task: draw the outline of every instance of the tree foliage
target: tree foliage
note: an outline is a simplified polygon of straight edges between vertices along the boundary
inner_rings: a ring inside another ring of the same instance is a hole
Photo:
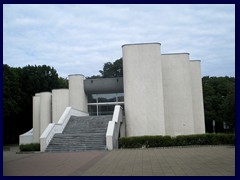
[[[235,123],[235,78],[233,77],[212,77],[206,76],[202,78],[203,89],[204,105],[205,119],[206,131],[209,132],[213,132],[213,130],[212,121],[215,120],[216,128],[216,132],[234,131]],[[225,130],[223,128],[223,123],[224,121],[228,127],[229,125],[229,129]]]
[[[21,71],[17,68],[12,68],[7,65],[3,65],[3,113],[3,117],[4,123],[3,121],[4,133],[4,143],[5,141],[9,142],[13,142],[16,138],[11,134],[17,132],[18,132],[19,121],[16,120],[22,109],[21,106],[23,101],[21,88],[20,76],[19,71]]]
[[[114,62],[113,63],[109,62],[105,63],[103,67],[103,70],[98,71],[101,73],[101,74],[103,78],[108,78],[119,77],[123,77],[123,71],[122,62],[122,58],[118,59]]]
[[[123,69],[122,58],[115,60],[113,63],[111,62],[104,63],[103,68],[103,70],[99,70],[99,72],[102,74],[100,75],[94,75],[89,77],[85,77],[88,79],[105,78],[124,77],[123,76]]]
[[[22,68],[14,68],[4,64],[3,67],[3,112],[4,134],[4,143],[17,143],[20,134],[24,133],[32,128],[32,97],[36,93],[46,91],[50,91],[56,88],[67,88],[67,80],[60,77],[58,77],[56,70],[52,67],[44,65],[42,66],[31,66],[29,65]]]

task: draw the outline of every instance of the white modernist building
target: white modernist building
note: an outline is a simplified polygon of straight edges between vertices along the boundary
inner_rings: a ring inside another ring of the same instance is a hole
[[[74,115],[89,116],[99,116],[109,114],[113,114],[115,105],[121,105],[125,115],[120,126],[120,136],[127,136],[160,135],[170,135],[170,136],[205,133],[204,111],[201,76],[201,65],[199,60],[189,60],[189,53],[183,53],[161,54],[161,43],[143,43],[141,44],[127,44],[122,46],[123,58],[123,78],[85,79],[83,75],[69,75],[69,89],[56,89],[51,92],[43,92],[35,94],[33,98],[33,130],[20,136],[20,143],[33,142],[40,142],[40,139],[45,136],[50,140],[54,133],[62,131],[66,124],[65,120],[69,115],[70,110]]]

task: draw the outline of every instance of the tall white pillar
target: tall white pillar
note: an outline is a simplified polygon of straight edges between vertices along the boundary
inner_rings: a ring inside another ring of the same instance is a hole
[[[40,114],[40,93],[36,93],[34,97],[33,95],[33,143],[39,143],[40,141]]]
[[[129,136],[156,135],[165,135],[164,109],[163,102],[162,72],[160,50],[160,43],[144,43],[142,44],[130,44],[122,46],[123,54],[123,67],[124,89],[125,112],[126,124],[126,135]]]
[[[204,110],[203,97],[202,86],[201,67],[201,61],[200,61],[194,60],[196,61],[190,61],[191,82],[192,87],[193,103],[193,107],[194,125],[194,133],[197,134],[201,134],[205,133],[205,129]]]
[[[84,87],[84,76],[79,74],[75,74],[73,75],[69,75],[69,104],[70,106],[79,110],[87,112],[88,111],[87,100],[87,95],[85,94]]]
[[[190,134],[194,134],[194,127],[193,116],[191,82],[190,76],[189,59],[189,53],[174,53],[172,54],[162,54],[162,69],[163,75],[164,105],[165,114],[166,132],[167,135],[175,135]]]
[[[48,125],[50,122],[51,124],[51,116],[52,118],[51,111],[52,111],[51,106],[51,93],[49,92],[41,92],[40,95],[40,137],[41,135]]]
[[[52,121],[53,123],[57,123],[60,118],[65,110],[69,105],[69,90],[67,89],[56,89],[52,90]]]

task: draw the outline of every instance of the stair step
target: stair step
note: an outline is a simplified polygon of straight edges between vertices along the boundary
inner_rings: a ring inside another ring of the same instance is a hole
[[[71,116],[71,117],[68,123],[62,133],[55,134],[48,146],[46,150],[46,152],[55,152],[74,151],[97,150],[105,150],[106,148],[106,134],[108,123],[112,118],[112,117],[113,116],[110,115],[106,116],[87,116],[83,117]]]

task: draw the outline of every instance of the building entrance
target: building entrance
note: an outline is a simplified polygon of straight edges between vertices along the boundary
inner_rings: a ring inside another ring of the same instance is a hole
[[[115,105],[121,105],[124,109],[124,94],[122,93],[113,93],[109,94],[92,94],[88,96],[88,107],[89,115],[92,116],[110,115],[112,115],[113,114]]]

